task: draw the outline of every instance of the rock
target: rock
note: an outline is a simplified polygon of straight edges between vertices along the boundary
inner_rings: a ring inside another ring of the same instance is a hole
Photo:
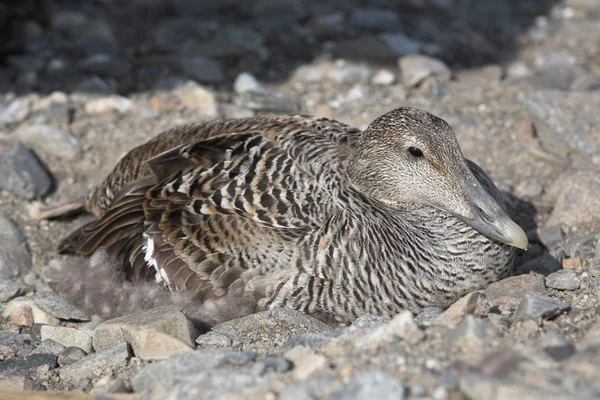
[[[571,170],[566,172],[558,191],[558,195],[554,208],[550,217],[546,224],[548,226],[560,225],[575,226],[596,227],[600,226],[600,176],[596,171],[588,170]]]
[[[36,96],[26,96],[17,98],[11,102],[8,106],[4,108],[0,107],[0,126],[16,124],[24,120],[28,116],[31,111],[32,106],[35,100],[36,100]]]
[[[162,361],[152,363],[140,371],[132,380],[132,387],[135,392],[140,392],[153,389],[157,386],[167,387],[172,387],[176,382],[187,376],[217,368],[225,357],[233,353],[231,349],[218,349],[206,348],[178,355]]]
[[[556,333],[552,332],[548,332],[543,335],[541,339],[541,346],[547,354],[548,353],[555,361],[561,361],[573,355],[576,351],[575,347],[562,336]]]
[[[298,346],[285,353],[285,357],[293,362],[295,366],[293,372],[295,378],[299,380],[307,379],[318,371],[327,366],[328,363],[327,358],[308,349],[302,346]]]
[[[33,298],[34,302],[40,309],[61,320],[84,321],[89,321],[90,319],[85,313],[69,303],[54,292],[46,291],[36,292]]]
[[[128,113],[133,107],[133,102],[127,98],[120,96],[116,95],[113,95],[106,97],[92,100],[86,103],[85,109],[88,114],[95,115],[102,114],[110,112],[117,112],[123,114]]]
[[[337,62],[329,68],[327,70],[325,75],[326,79],[330,80],[336,83],[347,83],[366,82],[371,74],[371,69],[364,64],[348,63],[344,61]]]
[[[370,35],[364,35],[351,39],[341,40],[335,43],[335,47],[333,49],[333,55],[338,58],[361,60],[369,60],[375,62],[392,62],[398,58],[394,51],[380,38]]]
[[[424,335],[415,322],[412,313],[408,311],[404,311],[397,315],[387,323],[375,328],[370,332],[355,341],[356,347],[379,347],[395,340],[401,339],[410,345],[414,345],[423,339]]]
[[[555,272],[561,269],[561,263],[555,257],[548,253],[544,253],[543,255],[527,261],[515,267],[515,274],[528,274],[534,272],[540,274],[547,275],[551,273]]]
[[[259,90],[263,87],[258,80],[254,76],[248,72],[242,71],[236,78],[234,82],[234,86],[233,87],[235,92],[239,94],[254,91]]]
[[[45,65],[45,62],[43,58],[32,55],[14,55],[7,57],[6,61],[8,65],[20,71],[33,71],[38,72],[42,71]]]
[[[188,81],[182,86],[177,88],[174,93],[185,107],[196,110],[203,118],[210,119],[214,119],[219,117],[219,109],[216,95],[213,91],[203,87],[192,81]]]
[[[333,400],[352,399],[363,399],[400,400],[404,399],[404,393],[405,389],[403,383],[386,372],[376,370],[363,373],[357,376],[351,378],[349,382],[344,384],[341,388],[333,393],[330,398]]]
[[[78,347],[67,347],[61,351],[58,355],[58,364],[62,367],[76,363],[82,359],[87,356],[87,353]]]
[[[570,310],[570,306],[567,304],[535,292],[526,292],[523,296],[515,312],[515,320],[518,321],[533,320],[537,321],[538,325],[541,325],[542,319],[550,319],[557,316],[563,312]]]
[[[563,61],[562,62],[546,64],[537,70],[527,81],[537,89],[556,89],[568,91],[570,90],[577,91],[592,91],[600,88],[600,81],[595,75],[585,68],[577,65],[573,65]]]
[[[576,400],[578,396],[567,393],[569,392],[559,391],[555,389],[538,386],[532,383],[520,382],[509,379],[499,379],[479,374],[469,374],[462,377],[459,382],[459,386],[462,393],[469,399],[486,400],[502,400],[517,399],[524,400],[553,399]]]
[[[253,91],[245,92],[238,95],[235,100],[236,105],[252,110],[263,112],[268,112],[289,114],[298,112],[300,110],[300,106],[297,100],[291,98],[284,94],[273,91],[269,88],[263,87],[262,89]]]
[[[119,78],[125,78],[131,71],[131,66],[127,63],[121,60],[115,58],[107,54],[101,53],[97,53],[89,56],[79,63],[79,67],[86,72],[95,74],[102,77]]]
[[[275,309],[261,312],[221,323],[212,328],[213,332],[224,333],[240,339],[245,338],[251,338],[255,340],[263,340],[271,342],[276,341],[282,342],[292,337],[290,336],[329,331],[332,327],[320,321],[301,312],[289,309]]]
[[[114,92],[113,88],[104,80],[96,75],[92,77],[83,79],[77,86],[77,92],[108,95]]]
[[[445,311],[441,308],[437,307],[427,307],[421,311],[415,318],[415,322],[420,326],[427,326],[431,324],[437,317],[439,315]]]
[[[92,352],[92,341],[91,332],[84,331],[73,328],[66,327],[52,326],[45,325],[41,327],[41,340],[51,339],[67,347],[79,347],[87,353]]]
[[[434,323],[438,325],[456,325],[461,322],[465,315],[472,312],[472,310],[476,310],[480,301],[484,296],[482,296],[482,292],[474,292],[466,295],[457,301],[442,313],[435,318]]]
[[[58,356],[60,352],[66,348],[65,346],[51,339],[43,340],[41,344],[33,350],[31,354],[52,354]]]
[[[360,316],[353,321],[352,326],[359,328],[373,327],[381,325],[386,322],[386,319],[382,317],[377,315],[366,314]]]
[[[14,310],[11,314],[9,322],[16,325],[26,327],[31,327],[34,323],[34,317],[33,312],[31,308],[25,304],[22,304],[17,307]]]
[[[530,75],[531,71],[527,65],[523,62],[518,60],[511,63],[507,66],[506,70],[506,74],[507,78],[514,79],[519,79],[524,78]]]
[[[284,388],[279,394],[279,400],[315,399],[324,399],[331,395],[332,386],[333,387],[337,388],[330,376],[316,376],[303,381],[293,383]]]
[[[400,24],[399,16],[392,10],[388,9],[381,9],[373,7],[354,9],[351,13],[347,24],[352,28],[360,30],[367,30],[378,31],[393,30],[398,28]]]
[[[553,273],[547,276],[545,280],[546,284],[548,287],[560,290],[578,290],[581,284],[581,280],[578,275],[576,271],[572,269],[564,269]]]
[[[2,280],[0,283],[0,303],[8,302],[14,298],[25,294],[28,288],[26,285],[20,284],[15,282],[11,280]],[[0,222],[0,227],[2,227],[2,222]],[[1,214],[0,218],[4,218]]]
[[[342,11],[336,12],[335,11],[327,14],[322,14],[315,15],[312,19],[310,24],[312,31],[316,35],[333,35],[338,34],[344,31],[344,25],[345,15]]]
[[[17,226],[0,211],[0,279],[11,279],[25,274],[31,269],[32,265],[31,257],[29,253],[25,236]]]
[[[215,332],[212,331],[200,336],[195,340],[196,344],[200,347],[229,347],[233,346],[234,338],[228,334]]]
[[[275,373],[284,373],[290,371],[294,366],[292,362],[282,357],[276,356],[266,356],[257,361],[252,370],[254,374],[261,376],[272,372]]]
[[[84,29],[85,25],[89,22],[88,18],[84,14],[74,10],[58,10],[52,14],[51,26],[63,35],[69,38],[73,38],[79,36]]]
[[[21,197],[29,200],[42,197],[49,193],[52,188],[52,178],[40,161],[32,152],[21,143],[19,141],[6,151],[0,151],[0,189],[10,191]]]
[[[130,343],[136,356],[145,360],[156,360],[166,358],[192,350],[194,345],[194,328],[180,309],[170,306],[144,311],[106,321],[97,326],[94,331],[93,338],[94,350],[101,351],[122,342]]]
[[[16,375],[3,378],[0,378],[0,391],[23,391],[44,390],[30,378],[24,375]]]
[[[244,351],[240,352],[234,352],[228,355],[222,359],[219,365],[221,367],[228,367],[233,366],[237,367],[246,365],[255,361],[257,357],[257,353],[252,351]]]
[[[0,355],[3,359],[14,356],[24,345],[24,337],[18,333],[8,332],[0,332]]]
[[[4,378],[8,377],[21,375],[31,377],[40,377],[45,375],[48,371],[56,366],[57,357],[51,354],[35,354],[22,357],[14,357],[8,360],[3,361],[0,365],[0,378]]]
[[[33,317],[33,323],[39,324],[52,325],[57,325],[61,322],[58,319],[50,315],[36,306],[31,298],[25,297],[19,297],[14,299],[9,303],[6,306],[2,312],[2,317],[7,318],[11,318],[13,315],[23,311],[23,307],[27,307],[31,310]]]
[[[544,280],[543,276],[535,273],[509,277],[489,285],[484,291],[487,301],[492,304],[500,306],[501,309],[506,309],[515,305],[521,300],[523,293],[528,292],[542,293],[545,289]]]
[[[515,194],[519,197],[527,199],[531,199],[535,198],[539,196],[543,193],[544,189],[543,184],[536,179],[531,179],[527,180],[522,180],[515,188]]]
[[[442,81],[448,81],[451,77],[451,70],[441,61],[431,57],[419,55],[411,55],[400,58],[398,62],[402,75],[402,80],[405,86],[410,87],[414,87],[418,85],[427,78],[433,77]]]
[[[371,80],[371,83],[375,85],[383,86],[387,86],[391,85],[395,83],[396,79],[395,75],[390,71],[385,69],[381,69],[374,74]]]
[[[558,245],[564,242],[564,238],[562,230],[560,226],[552,226],[548,227],[542,228],[537,231],[537,236],[540,242],[550,249],[554,248]]]
[[[486,320],[469,315],[467,315],[457,326],[448,332],[447,337],[448,346],[460,348],[468,353],[474,353],[479,350],[488,346],[490,342],[496,335],[495,329]]]
[[[573,257],[575,258],[564,258],[562,261],[562,267],[565,269],[578,269],[582,268],[582,263],[581,258],[577,257]]]
[[[221,103],[219,106],[220,115],[221,113],[224,118],[246,118],[251,117],[255,115],[254,111],[249,109],[232,104],[228,103]]]
[[[61,380],[77,385],[87,382],[94,377],[100,376],[107,369],[126,366],[130,356],[128,346],[125,342],[115,346],[90,355],[84,358],[79,361],[61,368],[60,373]]]
[[[185,57],[178,60],[177,64],[181,71],[187,75],[188,77],[203,83],[221,83],[225,78],[222,68],[217,62],[209,58],[201,57]]]
[[[421,43],[416,40],[411,38],[407,36],[402,33],[383,33],[378,35],[379,39],[391,50],[392,54],[396,57],[401,57],[405,56],[418,54],[421,50]]]

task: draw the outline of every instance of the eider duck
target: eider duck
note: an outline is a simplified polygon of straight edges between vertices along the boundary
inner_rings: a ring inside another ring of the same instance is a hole
[[[132,281],[153,280],[171,290],[192,293],[200,318],[204,315],[208,324],[265,309],[288,307],[325,319],[348,322],[366,313],[390,317],[405,309],[417,313],[428,306],[445,308],[464,295],[509,275],[512,268],[515,249],[528,247],[527,235],[507,214],[498,190],[480,167],[463,157],[452,128],[442,119],[419,109],[402,107],[378,117],[363,131],[326,118],[305,116],[260,116],[242,119],[219,120],[175,128],[128,152],[111,173],[90,191],[82,208],[98,218],[73,232],[60,244],[60,251],[89,256],[100,248],[121,262],[123,273]],[[219,307],[235,311],[220,319]]]

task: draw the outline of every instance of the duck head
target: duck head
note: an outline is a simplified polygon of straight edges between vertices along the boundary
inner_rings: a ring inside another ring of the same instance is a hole
[[[424,204],[450,213],[486,237],[519,248],[526,249],[529,243],[524,230],[508,216],[493,184],[485,185],[474,175],[484,173],[476,167],[470,168],[461,151],[454,132],[444,120],[419,109],[404,107],[389,112],[376,119],[363,133],[348,164],[348,176],[353,186],[363,194],[392,206],[407,204]]]

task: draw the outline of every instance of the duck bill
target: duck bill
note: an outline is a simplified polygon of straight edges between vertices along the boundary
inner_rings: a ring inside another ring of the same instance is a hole
[[[521,227],[517,224],[508,216],[499,202],[478,182],[476,185],[470,185],[466,190],[466,196],[471,206],[471,216],[461,218],[464,222],[483,235],[493,240],[513,246],[522,249],[527,249],[529,242],[526,234]]]

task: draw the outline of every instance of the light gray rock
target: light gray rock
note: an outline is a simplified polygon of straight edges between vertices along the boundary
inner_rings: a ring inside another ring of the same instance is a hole
[[[537,231],[537,236],[540,242],[550,249],[554,248],[559,244],[563,243],[564,239],[563,231],[560,226],[551,226],[542,228]]]
[[[189,81],[177,88],[174,92],[184,106],[188,108],[196,110],[201,117],[205,119],[214,119],[219,117],[219,108],[215,92],[198,84],[193,81]]]
[[[390,71],[385,69],[381,69],[374,74],[371,80],[371,83],[375,85],[384,86],[388,86],[393,84],[396,80],[396,76]]]
[[[459,382],[459,386],[462,393],[469,399],[488,400],[501,400],[518,399],[523,400],[554,399],[576,400],[582,398],[564,391],[552,388],[548,388],[529,383],[517,381],[510,379],[500,379],[478,374],[469,374],[461,378]]]
[[[36,292],[33,298],[35,304],[41,309],[51,315],[61,320],[84,321],[88,321],[91,319],[86,314],[62,298],[56,293],[48,291],[43,291],[39,292]]]
[[[28,199],[40,198],[49,193],[52,187],[52,178],[36,156],[27,148],[22,143],[18,142],[10,148],[0,152],[0,189],[10,191],[21,197]]]
[[[545,290],[544,279],[542,275],[534,273],[509,277],[489,285],[484,291],[487,301],[494,305],[498,305],[501,309],[508,308],[515,305],[521,300],[523,293],[530,292],[540,293]]]
[[[366,314],[368,315],[362,315],[355,320],[352,325],[357,328],[373,327],[378,326],[388,321],[384,318],[376,315]]]
[[[48,125],[41,125],[28,125],[21,128],[16,132],[17,135],[22,142],[41,154],[49,154],[69,160],[77,160],[81,155],[81,147],[77,139],[70,133],[64,130]]]
[[[195,351],[182,354],[172,357],[166,360],[155,362],[147,366],[138,373],[132,380],[132,386],[135,392],[141,392],[147,390],[151,390],[158,386],[169,388],[186,377],[204,371],[209,371],[218,367],[224,358],[233,353],[231,349],[208,349],[199,349]]]
[[[526,292],[523,296],[515,312],[515,320],[518,321],[535,320],[540,326],[542,319],[549,319],[557,316],[562,313],[567,311],[570,309],[570,305],[540,294],[533,292]]]
[[[108,369],[126,366],[131,356],[130,355],[128,346],[125,342],[115,346],[93,354],[83,358],[79,361],[61,368],[59,373],[62,380],[71,384],[84,386],[88,382],[104,373]]]
[[[600,81],[592,72],[581,66],[568,63],[569,62],[556,62],[544,65],[536,71],[527,81],[537,89],[556,89],[568,91],[591,91],[600,88]]]
[[[5,391],[25,391],[44,390],[42,386],[33,381],[30,377],[23,375],[14,375],[12,376],[4,377],[0,377],[0,390]]]
[[[90,353],[92,350],[92,341],[91,332],[79,330],[75,328],[45,325],[41,327],[41,337],[42,341],[50,339],[67,347],[75,346],[83,349],[86,353]]]
[[[223,367],[237,366],[237,367],[246,365],[255,361],[257,357],[257,353],[252,351],[243,351],[241,352],[234,352],[228,355],[221,360],[220,366]]]
[[[558,190],[558,196],[551,215],[546,224],[548,226],[562,225],[575,226],[582,226],[591,228],[600,227],[600,174],[592,170],[568,170],[560,180],[561,184]]]
[[[417,325],[410,311],[404,311],[397,315],[387,323],[381,325],[373,329],[369,332],[355,341],[355,346],[368,348],[379,347],[391,342],[401,339],[410,345],[414,345],[424,338],[424,334]]]
[[[4,214],[0,211],[0,279],[11,279],[25,274],[32,268],[32,262],[25,236],[17,226]]]
[[[294,366],[292,362],[282,357],[276,356],[267,356],[258,360],[253,367],[252,370],[253,373],[260,376],[270,373],[284,373],[292,370]]]
[[[435,325],[441,325],[454,326],[460,323],[467,314],[471,314],[479,308],[482,301],[485,297],[481,291],[477,291],[468,294],[454,303],[443,312],[436,317],[434,321]]]
[[[59,353],[67,347],[51,339],[46,339],[41,342],[41,344],[32,351],[31,354],[52,354],[58,356]]]
[[[76,363],[82,359],[87,356],[87,353],[78,347],[67,347],[61,351],[58,355],[58,364],[62,367]]]
[[[371,68],[364,64],[343,62],[341,61],[329,66],[325,72],[326,79],[330,80],[336,83],[343,83],[350,84],[348,83],[366,82],[370,77],[372,72]]]
[[[260,82],[251,74],[243,70],[236,78],[234,82],[234,91],[239,94],[259,90],[261,90],[262,86]]]
[[[420,326],[427,326],[431,324],[437,317],[439,315],[445,311],[441,308],[437,307],[427,307],[420,312],[415,318],[415,322]]]
[[[333,380],[330,376],[323,375],[319,376],[316,376],[303,381],[293,383],[284,388],[279,394],[279,400],[301,400],[324,399],[331,395],[333,390],[336,388]]]
[[[0,365],[0,378],[15,376],[40,377],[46,374],[48,371],[56,366],[56,356],[51,354],[34,354],[23,357],[14,357],[8,360],[3,361]]]
[[[483,319],[475,317],[471,315],[467,315],[460,323],[447,334],[447,341],[449,346],[462,349],[465,351],[473,352],[484,348],[488,346],[493,338],[497,336],[496,331],[490,323]]]
[[[545,279],[546,284],[548,287],[560,290],[577,290],[581,285],[581,280],[579,276],[575,270],[571,269],[563,269],[548,275]]]
[[[409,87],[413,87],[418,85],[427,78],[433,77],[444,82],[450,80],[451,76],[451,71],[442,61],[428,56],[416,55],[411,55],[400,58],[398,62],[402,75],[402,80],[405,86]]]
[[[173,306],[168,306],[136,313],[113,319],[102,323],[95,328],[93,335],[94,350],[101,351],[122,342],[130,343],[136,356],[145,360],[155,360],[162,359],[185,352],[191,351],[194,346],[195,329],[180,309]]]
[[[22,296],[28,289],[27,285],[20,284],[15,282],[11,280],[0,280],[0,303],[7,302],[19,296]],[[3,225],[0,221],[0,227]],[[3,217],[0,215],[0,219]],[[0,249],[0,253],[2,252]]]
[[[266,112],[291,113],[295,113],[300,110],[300,106],[297,100],[289,97],[282,93],[277,92],[265,87],[260,90],[249,91],[240,94],[235,98],[234,103],[239,106],[255,111]]]
[[[200,347],[229,347],[233,346],[234,342],[234,338],[230,335],[224,333],[212,332],[212,331],[200,336],[195,340],[196,344]]]
[[[333,393],[330,398],[333,400],[352,399],[379,399],[400,400],[404,399],[404,393],[405,389],[403,383],[386,372],[380,371],[368,371],[352,378],[338,390]]]
[[[0,108],[0,126],[5,125],[10,125],[18,123],[24,120],[28,116],[31,111],[32,106],[36,98],[35,96],[27,96],[23,97],[20,97],[14,100],[7,106],[3,108]]]

